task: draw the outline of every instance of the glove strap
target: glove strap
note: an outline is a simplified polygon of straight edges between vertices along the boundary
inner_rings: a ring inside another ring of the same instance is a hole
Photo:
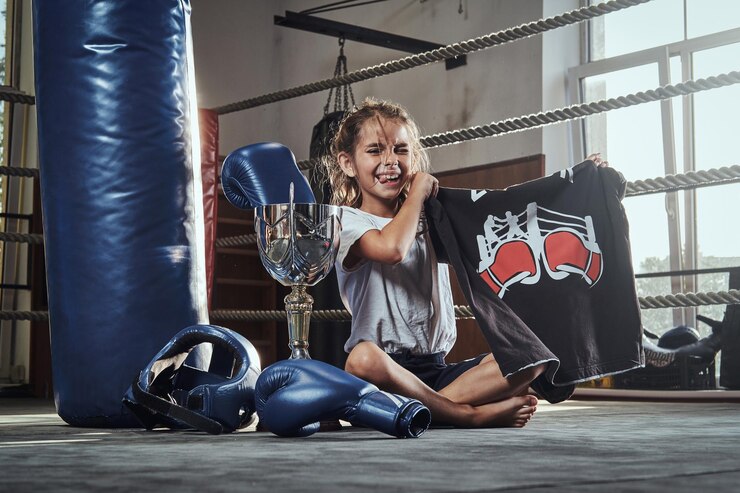
[[[137,404],[147,409],[152,412],[163,415],[181,422],[193,428],[212,434],[220,434],[224,431],[222,425],[218,422],[177,404],[171,402],[144,390],[140,385],[137,379],[132,385],[132,392]]]

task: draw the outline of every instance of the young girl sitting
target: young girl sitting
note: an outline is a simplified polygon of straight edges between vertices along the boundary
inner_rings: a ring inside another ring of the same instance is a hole
[[[444,359],[456,340],[455,318],[447,265],[438,263],[428,237],[422,212],[425,200],[437,193],[438,181],[428,173],[428,157],[420,142],[417,125],[403,108],[390,102],[367,100],[343,120],[332,143],[332,156],[326,164],[333,193],[332,203],[343,206],[341,243],[336,262],[337,275],[343,303],[352,314],[351,336],[344,346],[349,353],[345,370],[385,390],[418,399],[430,409],[435,422],[464,427],[524,426],[536,411],[537,397],[526,394],[530,383],[544,371],[544,365],[529,367],[505,378],[491,353],[458,363],[447,364]]]

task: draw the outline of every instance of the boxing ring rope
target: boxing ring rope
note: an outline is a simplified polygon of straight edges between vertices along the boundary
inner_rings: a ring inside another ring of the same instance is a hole
[[[488,124],[453,130],[419,138],[424,148],[432,148],[516,132],[571,120],[650,102],[660,101],[678,96],[684,96],[698,92],[732,85],[740,83],[740,72],[734,71],[728,73],[684,82],[673,85],[669,84],[655,89],[592,102],[572,105],[567,107],[499,121]],[[319,160],[311,159],[297,162],[299,168],[303,170],[309,169],[318,164]]]
[[[582,104],[575,104],[564,108],[537,113],[522,117],[513,118],[485,125],[449,131],[421,138],[422,145],[429,148],[453,144],[465,141],[525,130],[560,122],[572,120],[613,110],[637,105],[649,102],[654,102],[703,91],[732,85],[740,82],[740,72],[734,71],[728,73],[694,80],[689,80],[674,85],[670,84],[644,92]]]
[[[42,321],[49,321],[48,311],[0,311],[0,320],[19,320]]]
[[[628,182],[626,188],[626,197],[663,192],[669,192],[694,188],[728,184],[740,182],[740,165],[733,165],[728,167],[688,172],[683,174],[668,175],[651,179]],[[254,245],[257,240],[256,234],[246,234],[229,237],[218,238],[215,243],[215,247],[236,247]],[[38,244],[43,243],[43,236],[36,234],[0,233],[0,241]],[[0,166],[0,175],[5,175],[29,177],[38,177],[38,169],[21,168],[4,166]]]
[[[733,289],[728,291],[697,293],[688,293],[672,295],[640,297],[638,299],[641,309],[691,307],[695,306],[740,304],[740,290]],[[210,320],[229,321],[249,321],[262,322],[273,321],[286,322],[286,313],[282,310],[252,310],[219,309],[209,312]],[[48,321],[48,311],[0,311],[0,320],[17,320]],[[313,310],[311,316],[312,320],[327,321],[351,321],[351,316],[347,310],[329,309],[325,310]],[[471,319],[475,317],[469,306],[454,305],[456,319]]]
[[[217,107],[211,109],[221,115],[306,95],[386,75],[408,69],[479,51],[546,32],[555,29],[584,21],[651,1],[652,0],[614,0],[601,4],[578,9],[548,18],[524,24],[465,41],[455,43],[436,49],[354,71],[341,76],[323,80]]]
[[[697,293],[681,293],[657,296],[638,297],[641,309],[684,307],[699,306],[721,304],[740,304],[740,290],[733,289],[728,291]]]
[[[727,167],[689,172],[681,174],[668,175],[651,179],[639,180],[627,183],[625,196],[629,197],[662,192],[671,192],[688,189],[736,183],[740,182],[740,164]],[[218,238],[215,243],[216,247],[232,247],[247,246],[255,244],[257,240],[256,234],[245,234],[229,237]]]
[[[662,308],[674,308],[711,305],[740,304],[740,290],[730,290],[725,292],[688,293],[674,295],[639,297],[638,300],[642,309]],[[235,310],[219,309],[210,312],[210,316],[213,320],[234,321],[286,321],[285,311],[277,310]],[[314,310],[311,315],[312,319],[327,321],[351,321],[351,316],[347,310]],[[469,306],[455,305],[455,313],[456,319],[470,319],[474,318],[472,311]]]
[[[651,179],[628,182],[626,189],[626,196],[636,196],[661,192],[669,192],[688,189],[727,184],[740,182],[740,165],[735,165],[728,167],[696,171],[692,171],[682,174],[668,175]]]
[[[215,242],[215,247],[229,247],[248,246],[253,245],[257,243],[257,237],[256,233],[250,234],[240,235],[229,237],[217,238]]]
[[[730,290],[725,292],[688,293],[674,295],[639,297],[638,300],[642,309],[662,308],[674,308],[711,305],[740,304],[740,290]],[[211,311],[209,315],[213,320],[232,321],[286,321],[285,311],[277,310],[234,310],[221,309]],[[351,321],[351,314],[346,310],[314,310],[311,315],[312,319],[324,321]],[[456,319],[470,319],[475,318],[470,306],[454,305]]]
[[[2,86],[0,89],[0,101],[5,101],[13,103],[17,103],[31,105],[35,105],[35,97],[17,89],[7,86]]]
[[[39,175],[39,170],[36,168],[26,168],[10,166],[0,166],[0,175],[12,176],[27,177],[37,178]]]
[[[0,241],[5,242],[13,242],[35,244],[43,244],[43,235],[39,234],[18,233],[8,232],[0,232]]]
[[[667,192],[718,185],[730,184],[740,182],[740,165],[733,165],[719,168],[687,172],[683,174],[677,174],[636,181],[627,183],[626,196],[634,196],[652,193]],[[3,166],[0,166],[0,175],[27,177],[36,178],[39,174],[38,169]],[[224,242],[221,246],[241,246],[252,243],[236,243]],[[315,160],[299,161],[299,164],[315,163]],[[242,235],[233,238],[251,237],[253,235]]]

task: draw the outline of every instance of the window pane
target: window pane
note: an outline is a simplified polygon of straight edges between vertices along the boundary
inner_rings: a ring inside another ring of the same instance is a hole
[[[738,126],[735,120],[740,113],[740,85],[730,86],[696,93],[694,97],[696,164],[697,169],[713,168],[730,164],[737,164],[737,144]],[[738,60],[740,60],[740,43],[734,44],[694,53],[694,78],[704,78],[738,69]]]
[[[6,22],[7,9],[5,0],[0,0],[0,84],[7,85],[6,78],[5,62],[6,56],[6,27],[7,21]]]
[[[697,216],[698,263],[700,268],[740,266],[740,218],[737,214],[740,209],[740,183],[700,189],[696,190]],[[695,136],[695,157],[697,169],[706,169],[738,164],[737,153],[737,124],[735,120],[740,113],[740,87],[735,85],[694,94]],[[737,62],[740,58],[740,43],[694,53],[694,78],[701,78],[737,69]],[[697,289],[702,292],[713,291],[724,291],[728,289],[729,274],[709,274],[699,276]],[[701,307],[699,312],[712,318],[721,319],[725,309],[724,305]],[[734,19],[740,19],[740,3],[732,2],[738,14]],[[708,333],[710,329],[704,327],[703,332]],[[714,21],[721,22],[721,18]]]
[[[6,78],[6,23],[7,25],[6,16],[7,12],[6,3],[4,0],[0,0],[0,85],[8,85]],[[5,165],[5,134],[4,130],[5,126],[5,114],[7,103],[0,103],[0,165]],[[4,203],[4,201],[0,199],[0,203]],[[4,188],[0,187],[0,191]]]
[[[586,131],[587,153],[600,152],[629,180],[651,178],[664,175],[660,106],[658,102],[642,104],[589,117],[585,119]],[[651,64],[590,77],[584,79],[584,101],[588,102],[615,97],[655,88],[659,86],[657,64]]]
[[[0,85],[7,85],[6,56],[6,52],[7,38],[6,34],[7,20],[7,2],[4,0],[0,0]],[[11,348],[12,339],[9,332],[0,327],[0,380],[8,379],[10,374]],[[6,165],[6,126],[7,110],[9,103],[0,102],[0,165]],[[5,212],[5,208],[6,196],[5,191],[8,181],[7,176],[3,175],[0,178],[0,212]],[[0,280],[2,280],[4,271],[4,243],[0,241]],[[6,227],[4,218],[0,218],[0,230],[5,231]]]
[[[0,84],[4,85],[8,85],[7,79],[6,62],[6,50],[7,38],[6,34],[7,20],[7,9],[6,0],[0,0]],[[0,165],[6,165],[5,153],[6,147],[6,137],[5,133],[6,121],[6,110],[9,104],[5,102],[0,102]],[[0,176],[0,212],[4,212],[5,196],[5,188],[8,180],[6,176]],[[3,250],[3,244],[0,244],[0,269],[2,266]],[[4,219],[0,219],[0,229],[5,230]]]
[[[654,102],[612,111],[586,119],[586,152],[602,152],[612,166],[623,174],[628,181],[665,176],[665,171],[660,103]],[[669,249],[668,224],[665,209],[665,193],[625,198],[623,202],[629,223],[633,266],[636,272],[656,272],[669,270]],[[657,63],[627,69],[584,79],[585,100],[590,101],[634,93],[659,86]],[[642,311],[644,326],[649,330],[659,333],[672,326],[672,311],[660,309]],[[664,295],[671,292],[670,278],[651,278],[637,280],[638,296]]]
[[[603,58],[608,58],[614,56],[655,47],[682,40],[684,35],[683,30],[683,2],[675,0],[655,0],[649,3],[632,7],[603,16],[604,42]]]
[[[660,103],[654,102],[612,111],[586,119],[586,153],[599,152],[629,181],[665,175],[663,154]],[[655,271],[642,265],[649,258],[663,258],[668,256],[668,233],[663,194],[626,198],[624,204],[630,224],[633,260],[636,272]],[[591,77],[584,79],[585,100],[590,101],[624,95],[659,86],[657,64],[650,64]]]
[[[736,0],[686,0],[687,8],[687,36],[691,38],[723,31],[740,27],[740,3]]]
[[[662,308],[658,309],[649,309],[641,310],[641,315],[643,327],[650,332],[659,336],[669,329],[674,326],[673,319],[673,309],[667,308]],[[648,278],[636,279],[637,293],[639,297],[663,295],[671,293],[671,285],[670,278],[664,277],[657,278]],[[666,246],[666,252],[659,257],[649,257],[644,260],[640,266],[634,265],[636,271],[641,268],[642,272],[665,272],[670,270]],[[667,233],[666,238],[663,242],[667,245]],[[634,243],[634,236],[631,241]]]

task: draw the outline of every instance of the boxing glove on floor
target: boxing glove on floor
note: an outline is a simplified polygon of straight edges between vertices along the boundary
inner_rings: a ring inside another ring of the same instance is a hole
[[[257,381],[255,389],[255,404],[260,421],[267,429],[280,436],[290,437],[310,435],[318,431],[321,420],[343,419],[357,425],[369,427],[393,436],[404,438],[414,438],[420,436],[428,427],[431,421],[431,412],[422,404],[416,400],[381,391],[377,387],[333,366],[316,360],[294,359],[277,362],[264,370]]]
[[[282,144],[265,142],[249,145],[238,149],[229,154],[224,161],[221,174],[221,180],[225,196],[235,206],[242,209],[248,209],[269,204],[287,203],[290,201],[289,192],[291,182],[294,187],[294,203],[315,203],[314,195],[306,178],[297,167],[293,153]]]

